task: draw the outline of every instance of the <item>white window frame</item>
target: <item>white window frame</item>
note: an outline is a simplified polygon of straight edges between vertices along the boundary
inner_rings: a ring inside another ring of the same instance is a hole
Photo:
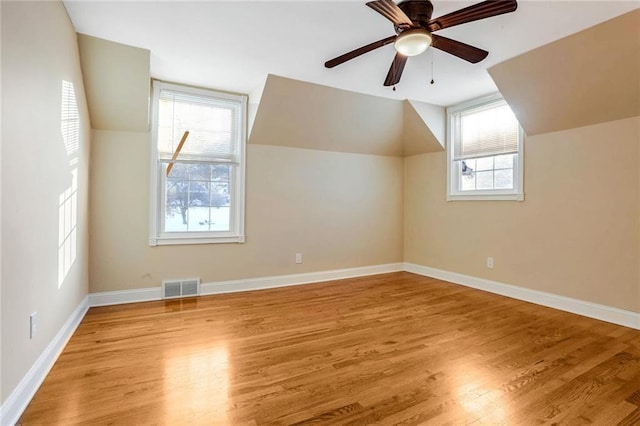
[[[247,96],[231,94],[208,89],[193,87],[153,80],[152,112],[151,176],[150,180],[151,186],[150,231],[149,246],[189,244],[228,243],[245,243],[244,229],[245,213],[245,184],[247,121]],[[239,164],[235,166],[230,178],[233,189],[231,214],[229,231],[181,232],[175,232],[167,233],[162,231],[163,221],[164,180],[163,176],[164,168],[160,166],[160,162],[158,154],[158,121],[160,90],[165,89],[235,101],[241,103],[240,125]]]
[[[460,167],[461,161],[454,161],[454,138],[455,128],[454,121],[456,115],[467,110],[474,109],[486,105],[494,103],[503,102],[504,99],[501,94],[497,93],[458,104],[447,108],[447,201],[484,200],[509,201],[524,201],[523,181],[524,177],[524,129],[519,124],[518,139],[519,148],[513,166],[514,189],[468,190],[464,191],[460,190]]]

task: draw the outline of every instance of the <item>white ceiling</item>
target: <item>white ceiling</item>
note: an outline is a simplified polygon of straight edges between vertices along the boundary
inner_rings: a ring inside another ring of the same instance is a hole
[[[153,78],[248,94],[261,86],[269,73],[368,94],[399,99],[413,99],[445,106],[498,90],[486,70],[495,64],[639,7],[640,1],[519,1],[519,8],[512,13],[443,30],[437,33],[490,51],[488,58],[474,65],[434,49],[409,59],[395,92],[382,84],[394,55],[394,46],[388,45],[331,69],[323,68],[324,61],[368,43],[394,34],[392,24],[360,1],[159,1],[130,2],[126,1],[68,1],[64,3],[77,32],[151,50],[151,74]],[[478,2],[434,0],[434,18]],[[432,58],[435,84],[430,86]]]

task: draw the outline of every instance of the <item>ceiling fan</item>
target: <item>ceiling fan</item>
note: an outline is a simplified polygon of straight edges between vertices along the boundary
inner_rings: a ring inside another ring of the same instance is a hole
[[[389,20],[394,24],[396,35],[387,37],[346,53],[326,62],[324,67],[331,68],[385,45],[393,43],[397,52],[384,82],[384,86],[394,86],[399,82],[408,57],[417,55],[423,52],[430,46],[446,52],[472,63],[480,62],[488,55],[486,51],[464,43],[434,34],[433,32],[446,28],[515,11],[517,7],[517,0],[488,0],[459,10],[434,19],[430,19],[434,8],[430,0],[403,0],[396,4],[393,0],[373,0],[365,4]]]

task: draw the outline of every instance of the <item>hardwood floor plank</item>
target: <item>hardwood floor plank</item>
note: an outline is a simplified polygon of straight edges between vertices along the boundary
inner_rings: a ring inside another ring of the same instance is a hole
[[[616,424],[619,426],[636,426],[640,424],[640,409],[637,409],[630,413],[618,423]]]
[[[228,425],[349,424],[450,425],[519,424],[640,424],[640,331],[634,330],[404,272],[292,287],[176,300],[91,308],[21,418],[21,424],[73,425],[97,424],[140,425],[213,424]]]
[[[640,386],[638,386],[638,390],[635,390],[624,400],[630,403],[640,407]]]

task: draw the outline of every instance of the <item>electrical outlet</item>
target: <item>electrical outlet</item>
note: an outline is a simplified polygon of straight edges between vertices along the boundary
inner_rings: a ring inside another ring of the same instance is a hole
[[[494,261],[493,257],[487,257],[487,268],[492,269],[494,268]]]
[[[30,339],[34,338],[37,332],[38,328],[38,314],[39,313],[35,312],[30,315]]]
[[[297,264],[301,264],[303,262],[302,257],[302,253],[296,253],[295,256],[295,263]]]

